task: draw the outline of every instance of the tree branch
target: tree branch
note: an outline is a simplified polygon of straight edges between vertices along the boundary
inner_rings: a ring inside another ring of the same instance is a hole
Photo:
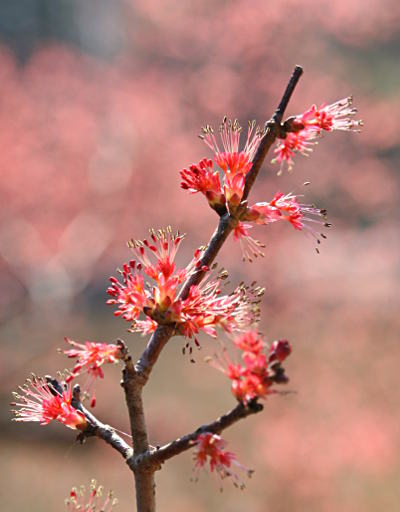
[[[211,423],[203,425],[191,433],[185,435],[147,454],[146,459],[147,464],[154,466],[158,466],[167,460],[187,450],[192,448],[195,441],[199,435],[205,432],[210,432],[214,434],[218,434],[238,421],[263,410],[263,405],[254,400],[247,405],[240,403],[230,411]]]
[[[98,419],[84,407],[80,399],[80,392],[81,392],[79,384],[75,384],[73,391],[72,406],[83,413],[88,423],[86,429],[78,434],[77,440],[83,443],[86,438],[95,436],[102,439],[113,448],[119,452],[126,461],[130,460],[133,454],[133,448],[121,437],[120,437],[112,427],[103,423]],[[63,389],[56,379],[51,379],[50,381],[53,387],[58,390]]]
[[[290,99],[299,80],[303,72],[302,68],[297,65],[294,69],[278,107],[273,116],[265,125],[265,133],[255,154],[253,160],[253,164],[250,170],[246,176],[244,193],[243,194],[243,200],[246,200],[248,196],[264,160],[267,153],[281,131],[281,125],[284,114]]]
[[[270,121],[266,122],[266,131],[262,139],[258,149],[253,159],[253,164],[246,178],[243,200],[246,200],[252,187],[268,151],[274,142],[281,128],[281,122],[289,101],[300,78],[303,72],[301,66],[296,66],[288,83],[279,105]],[[159,326],[151,337],[145,350],[135,366],[136,372],[142,376],[144,383],[148,380],[150,373],[160,354],[163,348],[174,332],[174,326]],[[202,258],[200,266],[209,266],[213,262],[222,246],[232,231],[238,223],[238,219],[226,213],[220,218],[219,223],[209,242]],[[190,276],[184,284],[178,297],[185,300],[192,285],[196,285],[200,283],[204,276],[205,272],[200,270]]]
[[[240,404],[231,411],[214,422],[155,451],[149,450],[149,446],[142,399],[142,389],[148,380],[151,372],[162,350],[175,331],[175,325],[159,325],[151,337],[138,362],[133,366],[132,361],[125,348],[125,365],[122,382],[129,413],[134,449],[134,456],[130,459],[129,464],[135,475],[137,510],[141,512],[155,512],[155,490],[154,473],[159,467],[159,463],[189,448],[200,432],[205,430],[216,433],[221,431],[240,419],[261,410],[262,406],[256,403],[251,407]],[[302,69],[297,66],[294,70],[274,116],[266,125],[266,132],[254,157],[252,167],[246,177],[243,201],[246,200],[268,151],[278,135],[283,130],[281,123],[284,112],[297,83],[302,73]],[[219,251],[229,235],[239,222],[239,210],[235,215],[231,215],[227,212],[220,217],[219,223],[208,244],[200,261],[200,269],[191,275],[184,284],[179,295],[179,299],[184,299],[188,296],[191,286],[199,284],[203,278],[205,273],[201,267],[209,267],[216,257]]]

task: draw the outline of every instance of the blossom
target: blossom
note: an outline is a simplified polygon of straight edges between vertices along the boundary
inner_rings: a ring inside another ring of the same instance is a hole
[[[88,497],[86,497],[86,490],[83,485],[79,489],[75,488],[71,489],[69,498],[65,499],[66,510],[69,512],[79,512],[77,511],[86,512],[111,512],[114,507],[117,503],[117,499],[113,499],[113,495],[111,490],[107,495],[104,501],[102,500],[103,494],[103,486],[98,486],[96,481],[92,480],[90,484]]]
[[[286,167],[289,172],[292,171],[294,164],[293,158],[296,153],[300,153],[304,156],[308,156],[312,151],[312,147],[318,142],[316,142],[319,131],[304,129],[298,132],[289,132],[284,139],[277,138],[277,146],[274,150],[275,157],[270,163],[280,163],[280,169],[277,175],[281,175]]]
[[[261,250],[266,247],[264,244],[254,238],[250,236],[249,230],[254,227],[250,224],[244,223],[239,221],[233,231],[233,237],[235,241],[239,241],[240,247],[241,245],[242,259],[243,261],[247,260],[252,263],[253,257],[257,258],[259,256],[264,258],[264,252]]]
[[[357,114],[357,109],[352,107],[353,97],[347,97],[329,105],[322,105],[318,108],[314,103],[308,110],[299,116],[297,116],[297,120],[307,128],[311,128],[321,132],[321,130],[328,131],[338,130],[349,131],[360,131],[360,127],[364,124],[361,120],[354,120],[353,117]]]
[[[235,364],[230,359],[225,349],[223,353],[223,358],[219,357],[210,360],[213,366],[217,369],[221,371],[232,381],[231,388],[232,393],[238,401],[246,404],[253,400],[264,399],[270,394],[276,392],[273,388],[274,384],[286,383],[288,379],[281,364],[291,354],[291,348],[290,343],[286,340],[278,340],[274,341],[270,348],[268,353],[265,352],[266,344],[258,333],[254,331],[248,331],[234,338],[233,343],[234,347],[241,351],[241,361]]]
[[[316,240],[317,244],[321,243],[320,237],[326,239],[326,235],[320,231],[321,228],[328,227],[332,225],[326,221],[327,210],[316,208],[314,205],[299,203],[298,196],[291,193],[285,194],[278,191],[270,202],[259,202],[250,207],[243,213],[241,219],[250,221],[256,224],[263,225],[283,220],[288,221],[296,230],[305,232],[310,235]],[[245,238],[249,234],[242,230],[241,236]]]
[[[240,136],[242,129],[237,119],[232,121],[225,116],[219,128],[222,146],[221,149],[214,135],[213,128],[209,125],[203,127],[201,137],[209,148],[213,151],[215,161],[225,173],[229,172],[233,174],[242,173],[247,174],[252,166],[251,162],[260,143],[263,133],[254,121],[249,122],[247,139],[243,149],[239,151]]]
[[[174,259],[183,235],[173,236],[170,230],[157,232],[151,231],[151,241],[131,241],[129,245],[137,258],[128,264],[124,264],[122,274],[122,283],[112,276],[108,293],[113,297],[107,302],[118,307],[115,313],[131,323],[131,331],[152,332],[159,325],[174,325],[177,333],[196,340],[196,333],[203,331],[212,336],[216,337],[216,327],[220,327],[229,332],[241,330],[256,320],[258,310],[255,306],[259,300],[258,294],[252,297],[253,289],[239,286],[229,295],[222,295],[222,284],[227,275],[224,271],[215,277],[210,275],[198,285],[192,285],[185,299],[180,297],[181,285],[192,273],[200,269],[207,272],[207,267],[201,267],[201,251],[197,249],[193,259],[186,268],[180,269],[175,266]],[[151,278],[152,282],[145,283],[145,277]]]
[[[351,131],[358,132],[363,124],[361,120],[353,120],[357,110],[352,107],[352,97],[348,97],[329,105],[322,105],[318,108],[315,104],[303,113],[294,117],[293,125],[298,127],[298,131],[286,133],[285,138],[277,138],[277,146],[274,151],[276,156],[271,163],[280,163],[280,169],[278,175],[282,173],[285,167],[291,172],[294,164],[293,157],[296,153],[300,153],[307,157],[323,131],[329,132],[334,130]]]
[[[200,192],[206,196],[211,207],[218,211],[226,206],[233,211],[241,202],[243,195],[245,183],[245,178],[252,166],[252,161],[262,138],[264,132],[256,125],[255,121],[249,122],[247,139],[243,148],[239,149],[242,128],[237,120],[230,120],[225,116],[219,128],[221,143],[218,142],[210,125],[203,127],[201,137],[213,153],[214,161],[221,169],[223,177],[222,184],[217,170],[213,172],[212,161],[205,158],[197,165],[190,166],[189,170],[185,169],[181,171],[182,182],[181,187],[193,193]]]
[[[193,194],[199,192],[205,195],[211,207],[215,209],[225,206],[225,197],[222,191],[218,170],[213,171],[213,162],[210,160],[205,158],[196,165],[192,164],[188,169],[184,169],[180,172],[182,180],[181,187]]]
[[[17,401],[10,404],[20,408],[13,411],[15,415],[14,421],[33,421],[45,425],[54,420],[58,421],[70,428],[84,430],[87,425],[87,421],[83,413],[72,406],[72,391],[69,384],[61,391],[53,385],[50,379],[34,376],[30,379],[28,379],[24,385],[19,387],[21,393],[13,393]]]
[[[208,462],[211,473],[215,470],[218,475],[223,479],[227,477],[232,477],[238,482],[238,475],[232,471],[232,464],[247,472],[248,476],[251,476],[252,471],[245,468],[238,462],[234,453],[225,450],[226,445],[226,441],[216,434],[209,432],[204,432],[197,437],[195,441],[195,449],[194,454],[195,468],[205,468]],[[240,487],[243,488],[244,484],[240,482]]]
[[[88,390],[96,378],[104,378],[104,374],[101,366],[106,363],[116,363],[121,358],[121,354],[119,346],[114,344],[99,343],[86,341],[84,344],[78,343],[65,337],[67,343],[69,343],[73,348],[68,350],[64,350],[64,354],[71,358],[77,358],[77,362],[72,370],[71,374],[67,379],[67,383],[85,371],[89,374],[89,378],[85,386],[84,392]],[[93,393],[90,405],[95,406],[95,396]]]

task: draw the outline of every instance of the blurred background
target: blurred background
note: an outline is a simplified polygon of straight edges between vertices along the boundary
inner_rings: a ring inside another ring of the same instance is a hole
[[[65,368],[69,362],[57,352],[65,336],[81,341],[112,341],[122,336],[137,357],[147,339],[126,332],[128,325],[105,306],[107,279],[130,256],[124,241],[146,236],[148,228],[171,225],[189,234],[177,258],[183,266],[197,246],[207,241],[218,220],[201,196],[191,196],[179,188],[179,170],[211,153],[197,137],[202,124],[218,125],[223,115],[264,122],[274,111],[295,64],[301,64],[305,71],[286,114],[300,114],[313,103],[332,102],[352,93],[366,126],[361,134],[335,133],[326,135],[309,159],[297,156],[294,174],[277,177],[269,155],[250,198],[268,201],[277,190],[302,192],[301,184],[309,179],[306,200],[327,208],[333,227],[318,256],[311,241],[284,224],[256,229],[251,233],[266,244],[265,259],[242,264],[239,245],[229,240],[217,260],[230,270],[232,283],[257,279],[267,290],[262,306],[262,329],[269,341],[287,337],[295,348],[287,364],[291,395],[269,397],[264,413],[238,424],[225,433],[229,448],[255,473],[242,493],[225,480],[223,493],[214,475],[202,474],[198,483],[191,483],[192,460],[189,452],[167,463],[157,475],[158,509],[168,512],[243,511],[371,512],[399,510],[400,444],[398,361],[399,295],[398,181],[400,117],[400,3],[396,0],[319,0],[246,1],[84,0],[0,0],[0,293],[1,504],[7,512],[61,510],[70,487],[96,478],[119,497],[118,511],[134,510],[131,475],[117,453],[98,440],[76,446],[73,433],[60,425],[14,424],[10,422],[9,395],[33,371],[41,376]],[[234,406],[227,379],[202,361],[218,345],[205,337],[195,365],[181,355],[182,339],[174,337],[165,350],[145,394],[151,444],[163,444]],[[128,432],[128,419],[119,385],[120,367],[105,367],[106,379],[97,385],[97,415],[105,422]]]

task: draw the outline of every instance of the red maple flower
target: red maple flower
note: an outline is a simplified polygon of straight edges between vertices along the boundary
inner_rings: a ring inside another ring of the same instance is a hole
[[[43,378],[35,376],[28,380],[25,385],[18,387],[22,394],[14,393],[14,395],[18,401],[10,404],[20,408],[13,411],[15,415],[14,421],[21,421],[25,422],[29,421],[40,422],[41,425],[45,425],[54,420],[58,421],[70,428],[84,430],[87,425],[87,421],[83,413],[72,406],[72,391],[70,385],[66,386],[64,390],[60,392]]]
[[[182,180],[181,187],[193,194],[199,192],[206,196],[209,203],[212,208],[224,207],[226,202],[224,194],[223,194],[218,171],[213,169],[213,164],[211,160],[204,158],[197,165],[193,164],[188,169],[184,169],[180,172]]]
[[[179,234],[175,237],[168,231],[152,232],[152,242],[131,241],[130,246],[138,260],[131,261],[129,265],[125,264],[122,271],[123,283],[112,277],[108,293],[113,297],[107,304],[118,304],[118,310],[114,313],[133,323],[130,330],[148,332],[155,330],[158,324],[175,324],[176,332],[182,334],[188,338],[195,338],[196,334],[201,330],[212,336],[216,336],[216,327],[218,326],[229,332],[242,329],[256,320],[256,312],[247,296],[253,292],[242,286],[237,288],[229,295],[221,295],[221,284],[227,275],[221,274],[215,278],[206,279],[199,285],[194,285],[190,288],[187,298],[181,300],[179,293],[182,282],[199,269],[201,250],[196,251],[192,262],[184,269],[175,268],[174,260],[177,249],[183,237]],[[154,281],[145,285],[143,273]],[[155,260],[149,259],[152,254]]]
[[[243,214],[241,218],[244,220],[253,222],[256,224],[269,224],[277,221],[284,220],[288,221],[296,230],[303,231],[313,237],[319,245],[321,241],[319,237],[326,238],[325,234],[320,232],[317,228],[328,227],[332,225],[326,222],[326,210],[317,208],[313,205],[303,204],[298,202],[298,197],[290,193],[284,195],[282,192],[278,191],[270,202],[259,202],[248,208]],[[244,237],[249,236],[247,232],[242,230],[240,236]]]
[[[69,512],[87,511],[94,512],[111,512],[118,501],[113,496],[112,492],[107,493],[105,500],[103,500],[103,486],[98,486],[96,481],[92,480],[90,484],[88,498],[86,495],[86,490],[83,485],[79,489],[75,488],[71,489],[69,498],[65,499],[66,510]]]
[[[222,151],[214,135],[212,127],[208,125],[202,128],[202,133],[200,136],[213,152],[215,161],[225,173],[235,174],[240,173],[247,174],[252,166],[252,160],[263,136],[263,131],[256,125],[255,121],[249,122],[247,139],[243,149],[239,151],[240,136],[242,129],[237,119],[233,120],[224,117],[219,129],[222,146]]]
[[[241,248],[242,256],[243,261],[247,260],[252,263],[254,257],[264,257],[264,252],[261,250],[265,248],[265,245],[251,236],[249,230],[254,227],[250,224],[244,223],[239,221],[237,225],[233,231],[233,236],[234,240],[239,242]]]
[[[299,131],[287,133],[284,139],[277,138],[277,146],[274,152],[276,156],[271,162],[280,164],[279,175],[286,167],[290,172],[294,166],[293,157],[297,152],[307,156],[312,152],[312,148],[323,131],[331,131],[338,130],[358,132],[363,124],[361,120],[355,120],[353,119],[357,111],[352,105],[352,98],[348,97],[329,105],[321,105],[318,109],[315,104],[302,114],[295,116],[293,123],[299,125]]]
[[[223,479],[229,477],[233,477],[236,484],[243,488],[244,486],[243,482],[240,482],[237,474],[232,471],[232,465],[234,465],[240,469],[246,471],[248,476],[251,476],[252,471],[247,469],[238,462],[235,454],[226,450],[225,449],[227,442],[218,435],[208,432],[204,432],[197,437],[195,441],[195,449],[194,453],[195,469],[205,468],[208,462],[211,473],[214,471]]]
[[[278,340],[273,343],[268,354],[264,353],[265,344],[261,336],[256,331],[249,331],[234,338],[233,342],[234,346],[242,352],[241,357],[241,362],[234,364],[230,359],[225,349],[222,356],[215,359],[210,359],[211,364],[217,369],[221,371],[232,381],[231,388],[232,393],[238,401],[246,404],[253,400],[266,398],[268,395],[276,392],[273,388],[273,384],[284,383],[288,381],[281,364],[291,352],[291,346],[287,340]]]
[[[236,119],[233,121],[225,117],[219,128],[221,140],[219,144],[210,125],[203,127],[201,137],[214,154],[214,161],[221,168],[224,178],[222,187],[217,171],[212,171],[212,162],[206,159],[202,160],[198,166],[191,166],[189,171],[185,169],[180,173],[183,179],[181,187],[193,192],[201,191],[206,196],[211,206],[218,211],[218,207],[225,206],[225,202],[230,210],[237,208],[242,200],[245,182],[245,177],[252,167],[252,160],[263,136],[263,132],[253,121],[249,123],[247,139],[243,149],[239,150],[240,136],[242,128]]]
[[[71,374],[66,380],[69,382],[86,371],[89,377],[84,387],[83,391],[87,392],[96,378],[104,378],[104,374],[101,366],[106,363],[117,363],[121,357],[120,348],[114,344],[99,343],[86,341],[84,344],[78,343],[65,337],[66,342],[70,344],[73,348],[62,352],[70,358],[77,358],[77,362],[72,370]],[[96,400],[93,392],[91,400],[91,406],[94,406]]]

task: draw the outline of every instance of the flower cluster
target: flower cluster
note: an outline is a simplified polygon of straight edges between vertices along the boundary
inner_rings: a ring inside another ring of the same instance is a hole
[[[225,117],[219,128],[222,143],[222,147],[217,143],[212,127],[208,125],[203,127],[201,137],[214,154],[214,161],[222,171],[223,177],[222,184],[218,170],[213,170],[213,162],[208,159],[203,159],[197,165],[193,164],[189,168],[181,170],[181,187],[192,193],[200,192],[206,197],[211,207],[218,212],[223,211],[228,208],[230,212],[235,211],[241,202],[243,197],[246,176],[252,166],[252,160],[263,136],[263,131],[256,127],[255,121],[249,123],[247,139],[243,149],[239,150],[240,135],[242,128],[237,120],[232,121]]]
[[[61,390],[52,383],[51,379],[46,379],[32,375],[32,378],[27,380],[25,385],[19,387],[20,393],[13,393],[17,401],[10,404],[20,408],[13,411],[15,415],[14,421],[25,422],[29,421],[40,422],[41,425],[45,425],[54,420],[58,421],[72,429],[86,430],[87,421],[83,413],[72,406],[72,392],[71,388],[68,384]]]
[[[277,146],[274,152],[276,156],[271,163],[277,163],[281,166],[278,174],[281,174],[286,167],[290,172],[294,166],[293,158],[296,153],[300,153],[306,156],[312,151],[312,147],[316,144],[318,139],[324,131],[342,130],[345,131],[359,131],[363,121],[353,119],[357,111],[352,105],[352,98],[348,97],[329,105],[322,105],[318,108],[316,105],[312,105],[307,111],[302,114],[295,116],[293,120],[293,126],[299,128],[294,132],[286,133],[285,138],[278,138],[277,142]]]
[[[249,231],[255,224],[264,225],[281,220],[287,220],[295,229],[312,235],[318,245],[326,236],[318,230],[319,226],[330,227],[326,220],[326,210],[317,208],[312,205],[300,203],[297,196],[291,193],[287,194],[278,191],[270,202],[258,202],[249,208],[245,202],[237,209],[242,202],[246,176],[252,166],[252,160],[264,134],[253,122],[249,123],[248,137],[243,150],[239,151],[240,134],[241,128],[236,119],[233,123],[225,117],[219,129],[222,146],[218,143],[210,126],[204,127],[201,137],[214,154],[214,162],[222,169],[223,183],[221,185],[219,172],[213,169],[213,161],[205,158],[197,164],[181,171],[181,187],[192,193],[200,192],[205,195],[211,207],[219,213],[228,211],[239,219],[233,233],[234,239],[240,243],[244,260],[252,261],[254,257],[263,256],[264,244],[251,237]],[[290,162],[295,149],[305,154],[311,150],[310,146],[323,130],[344,129],[354,129],[361,124],[350,119],[356,110],[349,108],[350,99],[318,109],[314,106],[305,113],[295,118],[293,124],[299,126],[299,131],[287,133],[286,138],[280,140],[279,161]]]
[[[84,344],[78,343],[70,339],[66,338],[66,342],[74,348],[62,351],[70,358],[77,358],[77,361],[66,381],[69,382],[74,378],[80,375],[84,372],[87,372],[88,378],[84,387],[83,391],[87,392],[96,378],[104,378],[104,374],[101,366],[106,363],[117,363],[122,357],[121,351],[119,346],[114,344],[99,343],[86,341]],[[91,400],[91,406],[94,407],[96,402],[95,394],[93,392]]]
[[[215,337],[217,325],[228,332],[240,330],[257,320],[260,290],[239,286],[230,295],[221,295],[222,281],[228,276],[225,272],[221,273],[215,278],[206,279],[199,285],[192,285],[186,298],[179,298],[179,287],[195,270],[209,270],[200,264],[201,251],[197,249],[193,259],[185,269],[177,269],[173,259],[184,236],[178,234],[174,235],[168,230],[151,231],[151,240],[138,241],[132,240],[129,244],[136,258],[123,266],[121,282],[114,277],[110,277],[111,285],[107,292],[113,297],[106,303],[118,306],[114,314],[132,323],[131,330],[146,333],[154,331],[158,324],[174,324],[177,333],[196,340],[196,335],[200,330]],[[152,283],[145,283],[145,277],[150,278]]]
[[[104,501],[102,500],[103,494],[103,486],[98,486],[96,481],[92,480],[90,484],[88,497],[86,497],[86,490],[84,486],[82,486],[78,489],[73,487],[68,498],[65,500],[66,510],[69,512],[111,512],[118,501],[113,496],[111,491],[108,493]]]
[[[238,401],[246,404],[251,401],[259,398],[263,399],[269,394],[275,392],[272,388],[273,384],[287,383],[288,379],[281,364],[291,354],[291,344],[286,340],[276,340],[270,347],[267,355],[264,351],[266,346],[259,334],[254,331],[249,331],[233,339],[234,346],[242,352],[240,363],[234,364],[229,358],[225,350],[224,353],[224,360],[212,360],[213,365],[228,376],[232,381],[231,389],[233,394]]]
[[[210,432],[206,432],[199,435],[195,442],[195,449],[194,453],[195,469],[205,468],[208,462],[211,473],[215,470],[218,475],[223,479],[227,477],[234,477],[234,484],[238,485],[239,478],[237,474],[232,471],[232,464],[236,466],[242,470],[246,471],[248,476],[251,476],[252,471],[247,469],[238,462],[234,453],[225,450],[226,445],[226,441],[216,434]],[[243,488],[244,484],[241,482],[239,487]]]
[[[318,244],[321,244],[321,239],[327,236],[318,229],[332,226],[326,220],[327,211],[324,209],[319,209],[312,205],[299,203],[298,196],[290,193],[284,195],[282,192],[278,191],[270,202],[259,202],[250,207],[247,207],[241,216],[241,220],[236,227],[234,231],[234,237],[239,240],[246,239],[247,246],[242,247],[243,259],[247,259],[251,261],[253,256],[264,255],[259,249],[264,245],[250,237],[248,230],[252,225],[244,223],[241,221],[249,221],[259,225],[264,225],[283,220],[288,221],[295,229],[311,235]]]

